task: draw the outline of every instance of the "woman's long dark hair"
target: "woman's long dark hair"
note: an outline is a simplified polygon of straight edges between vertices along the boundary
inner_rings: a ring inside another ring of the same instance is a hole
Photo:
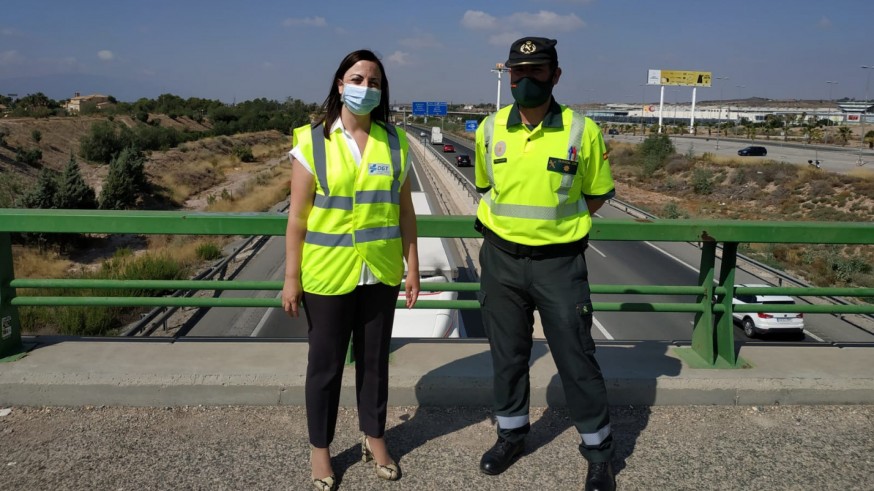
[[[348,54],[341,62],[331,81],[329,94],[322,105],[323,116],[312,126],[323,124],[325,137],[329,139],[330,128],[340,115],[343,103],[337,88],[337,81],[342,79],[346,72],[359,61],[372,61],[379,67],[382,77],[380,89],[381,93],[380,103],[370,114],[372,120],[386,124],[390,116],[389,97],[389,85],[383,64],[371,50],[359,50]]]

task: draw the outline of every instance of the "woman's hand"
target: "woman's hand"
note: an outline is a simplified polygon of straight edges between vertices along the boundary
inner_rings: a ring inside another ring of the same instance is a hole
[[[299,279],[286,279],[282,291],[282,306],[284,311],[290,316],[295,318],[299,316],[299,309],[302,299],[302,287]]]
[[[408,275],[405,281],[406,306],[409,310],[416,304],[420,290],[420,279],[417,273],[415,276]]]

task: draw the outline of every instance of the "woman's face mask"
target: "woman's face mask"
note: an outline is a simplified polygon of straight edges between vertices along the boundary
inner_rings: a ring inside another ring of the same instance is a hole
[[[367,115],[380,104],[381,98],[381,92],[379,89],[371,88],[359,85],[344,84],[344,89],[341,95],[341,99],[350,112],[357,115]]]

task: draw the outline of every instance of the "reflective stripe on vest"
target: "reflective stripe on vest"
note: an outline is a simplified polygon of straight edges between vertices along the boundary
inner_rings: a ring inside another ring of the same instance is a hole
[[[560,219],[577,215],[588,211],[586,203],[582,196],[576,202],[568,203],[568,193],[570,189],[573,176],[569,176],[569,181],[567,185],[561,187],[557,193],[557,206],[553,207],[516,204],[498,204],[493,201],[492,194],[496,190],[492,157],[492,150],[496,112],[486,118],[484,125],[485,163],[490,189],[482,196],[494,215],[516,218],[545,219]],[[573,110],[567,146],[580,148],[585,125],[585,118]]]
[[[324,195],[316,193],[313,205],[320,208],[348,211],[353,210],[353,198],[344,196],[331,196],[327,176],[327,161],[325,149],[325,138],[321,124],[312,129],[313,169],[321,187],[325,191]],[[355,191],[355,202],[363,204],[376,204],[383,203],[399,205],[400,201],[401,150],[398,135],[393,126],[389,125],[385,127],[388,138],[393,170],[392,190],[364,191]],[[352,234],[330,234],[308,231],[304,242],[316,245],[339,247],[353,247],[353,241]],[[399,226],[355,231],[355,242],[365,242],[391,239],[400,237],[400,230]]]

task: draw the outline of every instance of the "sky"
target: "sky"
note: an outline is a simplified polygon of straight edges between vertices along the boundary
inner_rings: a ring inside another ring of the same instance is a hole
[[[645,85],[648,69],[708,71],[725,80],[714,80],[714,87],[697,90],[697,101],[757,97],[777,99],[814,99],[874,97],[873,74],[860,66],[874,66],[874,0],[583,0],[423,1],[341,0],[321,1],[141,0],[7,0],[0,9],[0,95],[42,92],[54,100],[95,93],[111,95],[124,102],[167,93],[232,102],[263,98],[281,101],[291,98],[320,103],[327,97],[335,70],[346,53],[364,48],[377,52],[386,67],[392,103],[443,101],[451,103],[494,103],[498,93],[495,64],[506,61],[511,42],[525,35],[555,38],[562,73],[554,94],[561,104],[658,101],[658,87]],[[665,102],[690,102],[693,89],[666,88]],[[506,74],[501,89],[502,104],[512,100]]]

